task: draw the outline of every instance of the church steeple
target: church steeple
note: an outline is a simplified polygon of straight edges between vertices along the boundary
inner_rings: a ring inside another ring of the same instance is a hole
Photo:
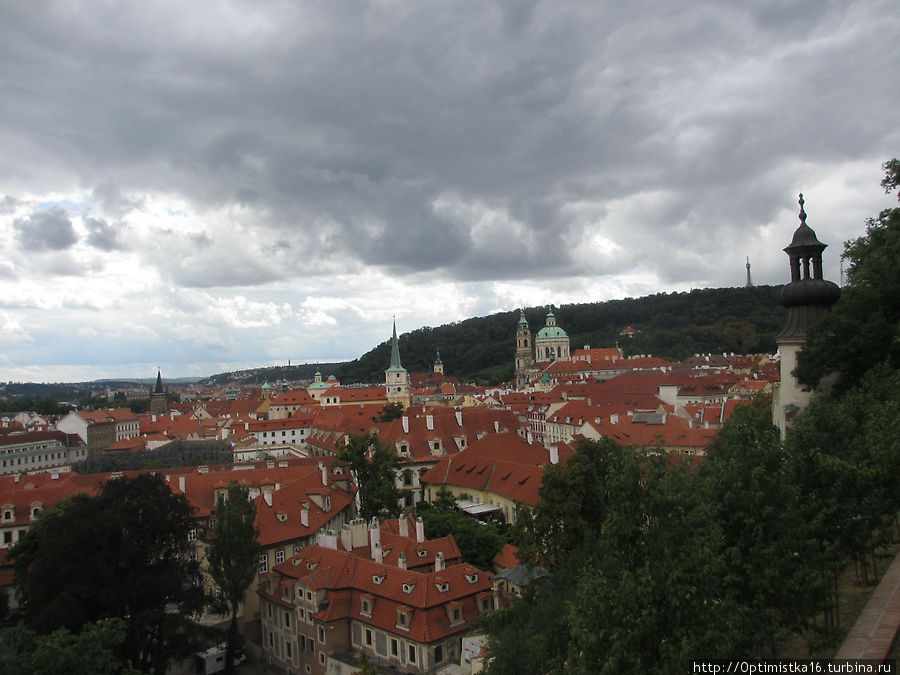
[[[399,344],[396,327],[396,321],[394,321],[391,348],[391,360],[389,368],[385,370],[386,397],[389,403],[400,403],[404,408],[408,407],[410,403],[409,386],[409,377],[407,371],[403,367],[400,360]]]
[[[439,348],[436,348],[436,355],[433,367],[433,371],[436,373],[443,374],[444,368],[441,360]]]
[[[396,321],[393,322],[393,330],[391,356],[390,369],[403,369],[400,359],[399,348],[396,326]]]
[[[150,414],[162,414],[167,412],[168,406],[167,392],[164,387],[161,375],[161,370],[158,369],[157,379],[154,387],[150,395]]]

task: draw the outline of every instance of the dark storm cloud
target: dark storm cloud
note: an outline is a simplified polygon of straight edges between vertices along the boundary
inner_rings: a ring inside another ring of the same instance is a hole
[[[608,274],[642,265],[672,283],[703,277],[715,285],[720,256],[786,207],[803,176],[799,165],[883,159],[897,141],[894,79],[896,14],[890,2],[825,3],[760,0],[746,3],[409,3],[235,4],[227,11],[217,4],[5,7],[0,53],[7,82],[0,120],[16,153],[0,159],[0,172],[27,186],[59,172],[74,171],[73,183],[93,185],[99,211],[112,222],[142,205],[133,195],[159,191],[179,195],[199,213],[233,209],[253,245],[201,233],[188,240],[189,250],[149,256],[166,276],[188,285],[241,284],[311,272],[299,264],[270,264],[271,242],[284,241],[308,258],[375,265],[399,274],[429,271],[450,279],[512,279],[597,273],[577,252],[594,235],[618,244],[620,254],[603,262]],[[48,247],[72,245],[74,234],[62,219],[35,222],[33,217],[15,222],[20,238],[43,233]],[[115,233],[100,219],[89,227],[92,246],[115,247]],[[222,245],[230,247],[226,265],[185,264]]]
[[[17,240],[23,249],[34,251],[61,251],[69,248],[77,242],[77,236],[72,223],[64,209],[58,206],[54,206],[44,210],[35,212],[26,217],[16,219],[13,224]]]

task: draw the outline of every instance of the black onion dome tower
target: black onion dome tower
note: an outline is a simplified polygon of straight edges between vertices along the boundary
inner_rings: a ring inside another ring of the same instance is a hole
[[[793,238],[789,246],[784,249],[790,258],[791,282],[783,287],[781,293],[781,304],[788,309],[788,318],[785,326],[777,338],[805,337],[807,331],[823,313],[828,311],[840,296],[840,290],[836,284],[823,278],[822,254],[827,245],[818,241],[815,233],[806,223],[807,214],[804,209],[804,200],[801,192],[799,196],[800,211],[799,216],[801,223],[794,233]]]
[[[793,374],[797,364],[797,356],[805,343],[808,330],[816,323],[822,314],[828,312],[840,295],[840,290],[836,284],[823,278],[822,254],[827,246],[818,240],[814,231],[807,225],[802,192],[799,197],[801,223],[794,233],[791,243],[784,250],[790,258],[791,281],[781,289],[781,304],[789,310],[785,328],[775,337],[781,356],[781,380],[773,398],[773,420],[784,436],[793,416],[807,404],[813,392],[804,390]]]

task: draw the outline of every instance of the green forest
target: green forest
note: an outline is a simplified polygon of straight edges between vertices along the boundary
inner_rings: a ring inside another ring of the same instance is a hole
[[[774,337],[783,327],[787,311],[779,303],[779,286],[758,286],[736,288],[704,289],[595,303],[570,304],[552,308],[558,323],[569,334],[572,351],[587,345],[594,347],[621,347],[626,355],[647,354],[678,361],[697,353],[774,353],[776,348]],[[436,328],[426,327],[398,336],[403,366],[410,372],[426,372],[432,369],[438,348],[446,374],[481,385],[497,384],[512,379],[516,329],[520,312],[516,310],[444,325]],[[390,360],[390,341],[385,341],[359,358],[338,368],[337,375],[342,383],[381,382]],[[525,308],[525,314],[533,334],[544,326],[548,307]],[[632,338],[621,337],[620,332],[629,327],[638,331]]]

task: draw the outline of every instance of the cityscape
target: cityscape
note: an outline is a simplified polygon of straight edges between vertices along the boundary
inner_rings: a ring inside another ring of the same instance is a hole
[[[0,673],[367,675],[398,673],[521,675],[757,672],[896,672],[900,642],[900,173],[896,75],[900,16],[893,2],[591,3],[578,0],[422,4],[401,0],[313,3],[201,3],[5,3],[0,13],[0,521]]]

